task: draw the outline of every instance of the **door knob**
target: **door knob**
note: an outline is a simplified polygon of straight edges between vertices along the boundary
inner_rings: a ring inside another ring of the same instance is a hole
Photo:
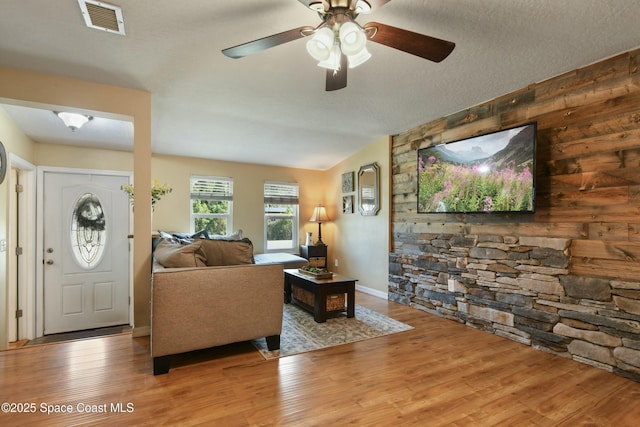
[[[54,264],[54,261],[52,259],[48,259],[46,262],[46,264],[50,265]]]

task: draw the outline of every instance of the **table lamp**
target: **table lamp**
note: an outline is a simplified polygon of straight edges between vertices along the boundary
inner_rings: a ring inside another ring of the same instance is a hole
[[[309,221],[312,222],[318,222],[318,239],[314,245],[320,245],[324,246],[326,244],[322,242],[321,227],[321,223],[331,221],[327,214],[326,209],[323,205],[319,205],[314,208],[313,213]]]

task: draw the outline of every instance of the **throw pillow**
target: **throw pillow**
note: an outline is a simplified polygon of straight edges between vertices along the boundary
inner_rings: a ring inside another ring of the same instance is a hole
[[[201,240],[186,245],[168,240],[163,239],[158,244],[155,250],[154,255],[156,261],[166,268],[202,267],[206,266],[206,255],[201,246]]]
[[[241,240],[209,240],[203,239],[199,240],[206,255],[206,262],[207,266],[220,266],[246,264],[254,264],[253,251],[253,245],[249,239],[245,238]]]

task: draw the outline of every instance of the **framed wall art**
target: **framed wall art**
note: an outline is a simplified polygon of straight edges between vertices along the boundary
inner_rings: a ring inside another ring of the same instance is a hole
[[[346,195],[348,196],[343,196],[342,201],[343,201],[342,206],[342,210],[344,214],[349,214],[353,213],[353,202],[354,196],[352,195]]]
[[[345,193],[353,192],[354,190],[354,172],[348,172],[343,174],[342,175],[342,192]]]

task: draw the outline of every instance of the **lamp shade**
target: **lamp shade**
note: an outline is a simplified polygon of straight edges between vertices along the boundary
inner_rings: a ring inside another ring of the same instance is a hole
[[[319,205],[314,208],[313,214],[309,220],[311,222],[319,222],[319,223],[331,221],[327,214],[325,206]]]
[[[315,59],[319,61],[324,61],[328,59],[334,44],[335,37],[333,31],[326,27],[324,27],[315,32],[312,38],[307,42],[306,47],[310,55]]]
[[[365,47],[357,54],[347,56],[349,67],[350,68],[354,68],[360,65],[368,60],[371,56],[370,52]]]
[[[66,112],[60,112],[56,115],[64,122],[64,124],[68,127],[74,132],[82,127],[86,123],[94,117],[84,115],[82,114]]]
[[[325,60],[318,62],[318,66],[328,69],[336,71],[340,70],[341,64],[341,56],[342,54],[339,47],[338,43],[334,43],[333,49],[332,47],[329,57]]]
[[[318,239],[315,244],[318,245],[325,245],[322,239],[322,235],[321,226],[323,222],[331,221],[327,214],[326,209],[323,205],[319,205],[314,208],[313,213],[309,221],[318,223]]]
[[[361,14],[367,14],[371,13],[371,6],[367,1],[363,0],[358,0],[356,4],[355,11],[356,13]]]
[[[346,22],[340,27],[339,34],[342,52],[347,56],[359,54],[365,47],[367,39],[363,30],[353,22]]]

